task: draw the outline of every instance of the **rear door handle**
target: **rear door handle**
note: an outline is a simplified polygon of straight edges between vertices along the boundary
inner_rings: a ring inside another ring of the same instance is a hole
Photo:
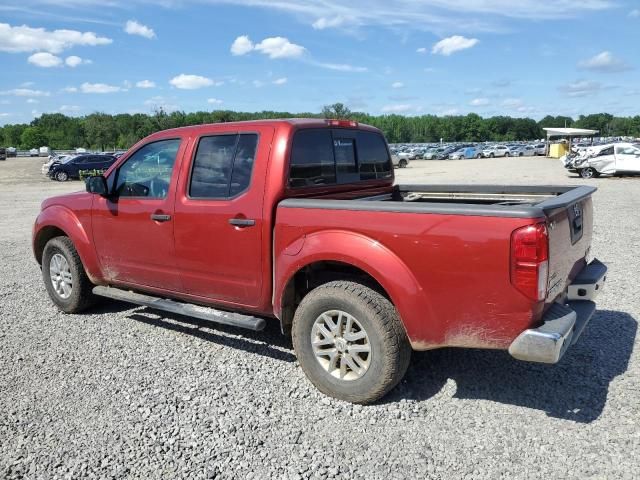
[[[233,218],[228,220],[231,225],[242,228],[254,226],[255,225],[255,221],[256,220],[250,219]]]
[[[155,214],[151,214],[151,218],[153,221],[162,222],[166,222],[171,220],[171,215],[154,213]]]

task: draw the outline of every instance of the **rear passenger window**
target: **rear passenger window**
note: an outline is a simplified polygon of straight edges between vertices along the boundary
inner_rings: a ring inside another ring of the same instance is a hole
[[[256,134],[235,134],[204,137],[200,139],[194,160],[189,192],[189,196],[193,198],[229,198],[245,191],[249,187],[254,161],[258,138]]]
[[[341,129],[304,129],[297,132],[294,137],[291,154],[289,180],[289,186],[296,187],[343,184],[367,180],[387,178],[391,176],[391,161],[386,143],[381,135],[373,132]]]
[[[297,132],[294,137],[291,156],[290,185],[294,187],[336,184],[335,160],[333,151],[331,131],[327,129],[308,129]]]
[[[390,177],[391,173],[391,164],[386,144],[381,135],[367,132],[358,132],[357,137],[357,142],[358,156],[360,176],[361,180],[366,180],[386,178]]]

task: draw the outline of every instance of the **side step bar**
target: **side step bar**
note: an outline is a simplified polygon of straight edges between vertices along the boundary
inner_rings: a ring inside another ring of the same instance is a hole
[[[178,314],[210,321],[231,326],[257,331],[262,331],[265,327],[266,323],[264,319],[246,315],[217,310],[212,308],[170,300],[111,287],[97,286],[92,289],[94,294],[100,296],[148,307],[154,309]]]

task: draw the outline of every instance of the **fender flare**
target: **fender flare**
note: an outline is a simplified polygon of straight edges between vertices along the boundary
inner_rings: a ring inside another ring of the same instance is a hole
[[[44,248],[43,235],[52,227],[63,232],[67,236],[71,239],[80,257],[86,272],[88,276],[93,283],[98,283],[102,277],[95,249],[90,239],[90,232],[86,231],[85,227],[73,211],[66,207],[61,205],[52,205],[41,211],[36,220],[33,230],[33,250],[36,260],[41,264],[42,249]]]
[[[415,337],[416,327],[426,321],[433,322],[438,320],[432,315],[428,296],[407,265],[393,252],[379,241],[361,234],[342,230],[326,230],[305,235],[301,250],[295,255],[278,255],[275,267],[274,311],[277,317],[281,317],[286,286],[300,270],[315,263],[326,261],[334,261],[353,266],[365,272],[381,285],[397,309],[410,341],[425,341]],[[293,243],[298,242],[297,238]]]

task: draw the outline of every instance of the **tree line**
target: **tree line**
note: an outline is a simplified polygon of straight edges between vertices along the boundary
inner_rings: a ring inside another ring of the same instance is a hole
[[[228,110],[204,111],[188,113],[179,111],[169,113],[161,109],[149,114],[118,114],[94,113],[81,117],[70,117],[60,113],[43,114],[28,124],[10,124],[0,128],[0,145],[27,149],[48,146],[53,149],[65,150],[80,147],[105,150],[126,149],[145,136],[160,130],[190,125],[259,119],[296,118],[308,117],[323,118],[348,118],[380,128],[390,143],[414,143],[466,141],[470,142],[531,140],[545,138],[543,127],[573,127],[599,130],[602,136],[627,136],[640,137],[640,115],[632,117],[618,117],[605,113],[582,115],[577,119],[563,116],[547,116],[538,121],[528,118],[515,118],[507,116],[497,116],[485,118],[473,113],[454,116],[438,116],[434,115],[406,116],[396,114],[375,116],[360,112],[352,112],[341,103],[325,106],[320,113],[298,113],[267,111],[255,112],[237,112]]]

